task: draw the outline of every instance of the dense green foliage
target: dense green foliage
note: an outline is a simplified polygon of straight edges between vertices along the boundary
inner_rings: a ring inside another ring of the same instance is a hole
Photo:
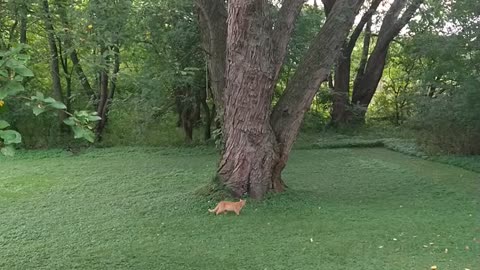
[[[73,115],[74,111],[96,111],[103,120],[95,128],[97,143],[107,146],[124,145],[179,145],[185,143],[209,141],[219,131],[206,69],[206,52],[202,49],[196,11],[191,0],[138,1],[134,0],[73,2],[68,0],[42,1],[23,0],[3,2],[0,9],[0,50],[4,53],[22,43],[30,45],[29,50],[22,50],[22,55],[30,59],[24,70],[33,70],[22,83],[26,96],[38,96],[37,91],[46,96],[55,96],[52,87],[50,33],[54,37],[58,55],[62,93],[61,101],[67,106],[66,111]],[[428,1],[421,7],[422,12],[411,21],[408,28],[399,35],[390,46],[387,63],[382,80],[367,115],[370,122],[381,121],[417,130],[416,136],[424,151],[466,154],[479,154],[480,147],[476,139],[479,135],[479,53],[478,1],[473,0],[455,1]],[[63,123],[54,113],[35,117],[22,101],[15,98],[8,100],[0,109],[0,116],[9,122],[10,128],[22,134],[24,148],[39,148],[72,144],[71,136],[62,132]],[[296,25],[273,101],[277,101],[313,38],[325,20],[324,12],[321,7],[306,6],[302,11]],[[319,131],[328,127],[332,105],[331,89],[326,82],[317,94],[304,122],[304,131]],[[352,83],[362,55],[362,33],[352,53],[351,78]],[[374,21],[371,50],[376,42],[375,33],[384,14],[380,11]],[[48,22],[54,30],[47,30]],[[45,12],[45,2],[50,9]],[[106,84],[102,84],[102,78],[106,78]]]
[[[31,108],[33,115],[37,116],[49,110],[66,110],[67,108],[65,104],[50,97],[45,97],[41,91],[30,97],[21,96],[17,95],[25,91],[23,84],[25,78],[29,78],[33,77],[32,71],[25,66],[29,59],[28,55],[21,53],[25,46],[21,46],[5,52],[0,52],[0,107],[6,106],[4,99],[14,96],[24,101],[28,101],[24,104]],[[94,136],[92,131],[94,123],[100,119],[96,112],[82,111],[76,111],[72,113],[65,112],[69,117],[62,119],[65,124],[71,127],[76,139],[82,138],[90,142],[94,142]],[[7,156],[12,156],[15,150],[13,145],[21,143],[22,137],[20,133],[14,130],[8,129],[11,125],[6,121],[0,119],[0,147],[1,153]]]
[[[75,157],[60,151],[20,153],[12,159],[0,158],[0,213],[2,217],[0,244],[3,248],[0,254],[0,268],[85,269],[139,269],[160,268],[183,269],[223,269],[227,268],[282,269],[428,269],[432,264],[442,269],[475,269],[480,247],[474,238],[477,221],[474,215],[479,211],[477,174],[450,166],[431,162],[381,149],[295,150],[285,176],[292,188],[286,194],[258,203],[249,200],[241,216],[228,215],[216,217],[206,211],[216,203],[194,195],[197,188],[207,183],[215,164],[216,156],[211,150],[193,149],[113,148],[108,150],[92,150]]]
[[[449,8],[445,9],[441,3],[433,2],[426,6],[421,18],[411,25],[412,37],[405,37],[399,45],[394,46],[390,57],[389,68],[385,69],[383,90],[376,97],[376,105],[373,109],[376,115],[381,115],[392,120],[396,124],[406,121],[412,127],[418,131],[416,136],[421,146],[428,152],[435,152],[459,154],[480,154],[480,146],[478,140],[480,136],[480,86],[479,68],[480,56],[480,30],[478,16],[480,17],[478,1],[464,0],[452,2]]]

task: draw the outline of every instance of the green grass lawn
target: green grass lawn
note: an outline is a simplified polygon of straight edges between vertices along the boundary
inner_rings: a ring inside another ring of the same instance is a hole
[[[0,269],[333,269],[427,269],[436,264],[439,270],[480,269],[479,174],[448,165],[428,161],[380,148],[297,150],[293,152],[284,176],[290,187],[287,193],[273,196],[262,202],[248,201],[241,215],[214,216],[206,211],[216,204],[196,195],[194,191],[209,182],[214,172],[217,158],[211,150],[180,149],[114,148],[92,151],[76,156],[51,151],[20,154],[12,159],[0,158]]]

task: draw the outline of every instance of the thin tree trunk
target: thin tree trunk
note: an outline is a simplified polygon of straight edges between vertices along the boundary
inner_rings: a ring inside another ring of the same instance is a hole
[[[117,76],[120,69],[120,52],[119,45],[113,45],[112,49],[114,53],[113,70],[111,76],[108,75],[108,71],[106,68],[101,72],[100,77],[100,95],[97,107],[97,112],[101,119],[97,124],[96,133],[97,141],[102,141],[102,136],[108,121],[108,112],[116,91],[117,80]],[[102,49],[102,56],[106,49]]]
[[[211,123],[212,125],[211,111],[208,105],[207,100],[208,77],[208,73],[207,76],[207,80],[206,87],[201,89],[200,98],[201,107],[203,108],[204,112],[204,140],[207,141],[211,138]]]
[[[65,34],[64,42],[66,51],[71,51],[69,56],[72,61],[73,66],[74,70],[78,77],[81,85],[87,95],[90,99],[95,100],[96,96],[89,82],[88,78],[85,74],[81,65],[80,62],[77,51],[73,46],[73,40],[70,31],[71,31],[66,8],[63,2],[59,2],[59,9],[60,19],[61,19]]]
[[[63,71],[65,75],[66,87],[66,93],[65,104],[67,108],[66,111],[68,112],[72,112],[71,106],[72,86],[72,73],[69,69],[68,62],[68,58],[66,58],[66,54],[64,50],[62,48],[62,43],[60,39],[58,39],[59,51],[60,51],[59,58]]]
[[[57,101],[64,102],[60,75],[59,62],[59,58],[57,46],[54,33],[54,29],[50,12],[49,7],[48,1],[44,0],[43,3],[44,19],[45,27],[47,31],[47,35],[50,53],[50,71],[52,80],[53,96]],[[61,124],[66,117],[63,111],[59,110],[58,114]]]
[[[20,7],[20,43],[23,44],[27,44],[27,17],[28,11],[27,7],[25,3],[22,3]]]
[[[106,119],[105,119],[103,114],[107,105],[108,97],[108,82],[109,80],[108,75],[106,70],[105,69],[100,72],[100,83],[99,87],[100,89],[100,93],[97,106],[97,114],[102,118],[97,124],[96,131],[96,135],[97,141],[101,141],[102,139],[103,132],[106,124]]]
[[[200,30],[202,37],[202,46],[207,55],[207,62],[211,88],[216,110],[216,114],[222,118],[223,112],[223,94],[225,86],[226,45],[227,35],[227,11],[225,5],[225,1],[221,0],[195,0],[195,4],[199,22]]]
[[[103,114],[107,105],[109,93],[109,86],[108,88],[109,83],[108,68],[104,67],[99,73],[99,96],[97,104],[97,113],[102,119],[97,123],[96,132],[96,137],[97,141],[101,141],[103,132],[106,122]],[[99,54],[103,56],[107,49],[104,47],[102,47]],[[109,62],[105,58],[104,61]]]
[[[211,115],[211,111],[208,105],[206,100],[202,101],[202,106],[205,113],[204,119],[205,117],[205,122],[204,127],[205,125],[204,134],[204,140],[207,141],[211,139],[211,128],[212,122]]]

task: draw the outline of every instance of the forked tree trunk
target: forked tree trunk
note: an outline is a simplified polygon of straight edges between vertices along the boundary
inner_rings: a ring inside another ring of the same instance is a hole
[[[334,81],[332,105],[331,118],[331,126],[339,126],[349,122],[352,114],[349,93],[350,95],[350,79],[351,57],[357,41],[366,23],[365,35],[367,36],[370,30],[371,22],[371,18],[380,4],[384,0],[373,0],[370,7],[364,14],[352,33],[348,41],[344,43],[339,57],[337,61],[334,73]],[[364,45],[364,49],[363,49],[365,57],[368,57],[368,46]]]
[[[408,23],[424,0],[412,0],[410,4],[406,8],[408,0],[395,0],[392,4],[384,19],[374,48],[368,60],[363,74],[356,79],[354,84],[352,96],[352,105],[359,107],[358,113],[355,116],[354,123],[364,123],[367,110],[372,100],[382,76],[386,61],[390,44],[403,28]]]
[[[218,173],[222,182],[229,188],[236,197],[246,193],[255,198],[260,199],[269,191],[283,191],[285,187],[281,178],[281,173],[285,166],[305,113],[308,109],[319,86],[325,80],[343,42],[363,1],[359,0],[339,0],[332,10],[331,16],[315,39],[295,74],[289,82],[285,91],[276,106],[272,110],[271,105],[274,89],[286,52],[286,47],[296,19],[304,0],[285,0],[274,25],[270,17],[272,13],[271,6],[267,0],[228,0],[228,21],[226,84],[224,95],[224,123],[223,132],[225,140],[225,147],[219,167]]]

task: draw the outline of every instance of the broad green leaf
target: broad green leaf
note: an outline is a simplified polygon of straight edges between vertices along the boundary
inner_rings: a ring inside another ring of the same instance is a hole
[[[22,138],[20,134],[16,131],[12,130],[0,130],[0,138],[3,140],[4,144],[13,144],[20,143]]]
[[[74,133],[74,138],[77,139],[82,138],[84,135],[84,129],[78,126],[74,126],[76,125],[72,126],[72,130]]]
[[[0,129],[3,129],[10,126],[10,124],[4,120],[0,120]]]
[[[17,54],[17,59],[24,61],[26,61],[30,59],[30,56],[26,54]]]
[[[93,132],[89,130],[79,126],[72,126],[72,129],[74,133],[74,138],[77,139],[83,138],[84,139],[92,143],[94,142],[95,138],[95,136]]]
[[[75,119],[73,117],[69,117],[69,118],[63,120],[64,123],[69,126],[74,126],[75,124]]]
[[[85,130],[84,135],[84,137],[83,138],[89,142],[92,143],[95,141],[95,137],[94,133],[90,130]]]
[[[15,59],[14,59],[11,58],[6,61],[5,66],[9,68],[14,70],[18,68],[24,67],[23,63]]]
[[[19,67],[14,68],[14,71],[18,74],[24,77],[32,77],[34,76],[33,72],[29,69],[23,66]]]
[[[1,147],[0,151],[3,155],[8,156],[14,156],[15,152],[15,149],[11,146],[6,146],[2,148]]]
[[[42,100],[47,103],[52,103],[57,101],[51,97],[48,97]]]
[[[4,86],[6,87],[0,88],[0,99],[3,99],[8,96],[17,94],[19,92],[23,91],[24,89],[23,85],[19,82],[15,81],[11,81]]]
[[[101,120],[102,118],[98,116],[94,115],[89,115],[87,119],[92,122]]]
[[[8,74],[7,70],[4,69],[0,69],[0,76],[6,78],[8,78]]]
[[[42,102],[45,98],[43,93],[42,92],[38,92],[37,90],[36,95],[37,96],[33,96],[30,98],[35,99],[42,100]]]
[[[44,112],[45,112],[45,108],[42,105],[38,104],[36,105],[32,108],[32,110],[35,116],[37,116]]]
[[[54,102],[49,104],[49,106],[53,107],[51,108],[59,109],[64,110],[62,109],[67,109],[66,105],[61,102],[57,101]]]

